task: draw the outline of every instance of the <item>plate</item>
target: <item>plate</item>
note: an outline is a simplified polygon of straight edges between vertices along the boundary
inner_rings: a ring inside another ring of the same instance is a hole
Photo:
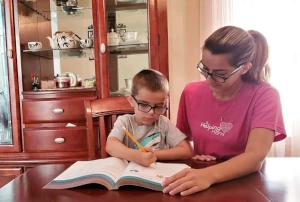
[[[75,74],[71,72],[64,72],[69,75],[70,79],[70,86],[73,87],[77,85],[77,78],[76,74]]]

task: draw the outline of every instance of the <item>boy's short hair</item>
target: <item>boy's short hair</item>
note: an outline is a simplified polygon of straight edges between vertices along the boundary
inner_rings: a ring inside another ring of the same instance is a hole
[[[137,95],[139,90],[144,87],[153,92],[164,90],[168,95],[169,93],[169,85],[168,81],[164,75],[160,72],[152,69],[145,69],[143,70],[142,70],[134,76],[132,83],[132,95]]]

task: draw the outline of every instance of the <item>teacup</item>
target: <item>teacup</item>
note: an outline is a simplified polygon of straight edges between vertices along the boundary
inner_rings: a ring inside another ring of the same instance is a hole
[[[125,78],[125,82],[126,88],[131,88],[132,86],[132,79],[128,79],[130,78],[126,79]]]
[[[42,48],[42,43],[40,42],[28,42],[28,48],[31,50],[38,50]]]
[[[80,47],[83,48],[91,48],[93,44],[93,39],[83,39],[81,40],[80,41]]]

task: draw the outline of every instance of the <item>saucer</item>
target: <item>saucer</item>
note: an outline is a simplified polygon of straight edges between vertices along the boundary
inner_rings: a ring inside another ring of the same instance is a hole
[[[77,82],[77,78],[76,74],[75,74],[71,72],[64,72],[67,73],[69,75],[70,79],[70,86],[72,87],[76,86]]]
[[[128,93],[131,93],[131,88],[129,88],[123,87],[125,88],[121,88],[121,91]]]

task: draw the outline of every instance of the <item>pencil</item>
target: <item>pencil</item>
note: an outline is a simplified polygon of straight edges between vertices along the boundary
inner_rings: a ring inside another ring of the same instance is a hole
[[[129,136],[129,137],[138,147],[142,152],[146,152],[146,151],[143,147],[134,137],[123,125],[122,128],[127,136]]]

